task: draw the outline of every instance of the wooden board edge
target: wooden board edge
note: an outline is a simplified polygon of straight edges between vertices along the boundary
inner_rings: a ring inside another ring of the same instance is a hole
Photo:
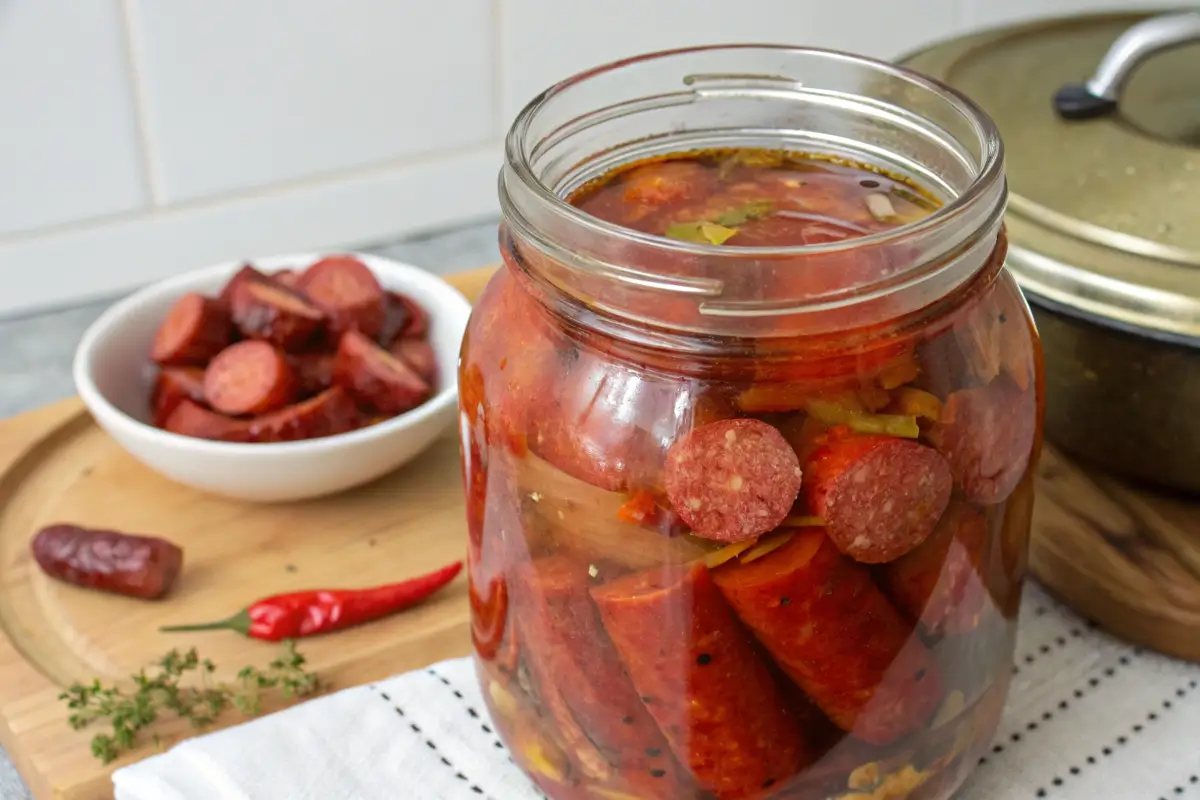
[[[20,649],[11,641],[4,628],[0,626],[0,710],[0,741],[13,764],[36,798],[51,798],[56,796],[48,777],[41,774],[19,744],[19,733],[11,725],[9,707],[32,696],[55,698],[60,690],[50,679],[28,663]],[[34,448],[87,411],[79,397],[71,397],[0,422],[0,475],[6,474],[22,461]]]

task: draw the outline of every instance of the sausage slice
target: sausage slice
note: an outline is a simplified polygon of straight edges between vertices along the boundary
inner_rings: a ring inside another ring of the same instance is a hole
[[[157,375],[150,399],[151,419],[156,426],[162,427],[166,419],[182,400],[189,399],[198,403],[204,402],[203,376],[205,371],[199,367],[168,367],[160,370]]]
[[[379,335],[385,323],[385,299],[384,292],[376,277],[366,265],[352,256],[332,256],[315,263],[302,273],[296,283],[296,287],[329,317],[332,330],[336,334],[355,329],[372,338]]]
[[[179,299],[172,307],[156,333],[151,350],[151,358],[161,366],[202,366],[231,342],[233,333],[229,314],[224,305],[213,299],[197,293],[188,293]]]
[[[249,277],[240,282],[232,291],[231,309],[234,322],[244,337],[268,341],[287,351],[303,349],[324,326],[326,319],[323,312],[296,292],[269,278]]]
[[[863,563],[881,563],[893,560],[917,547],[928,537],[950,500],[953,484],[950,467],[945,458],[935,450],[911,440],[877,435],[854,435],[836,428],[825,443],[812,452],[805,466],[805,491],[810,513],[824,519],[828,536],[840,551]]]
[[[667,454],[665,479],[668,496],[675,510],[698,536],[720,541],[735,542],[749,539],[778,527],[790,510],[801,487],[801,467],[795,452],[777,429],[767,423],[753,419],[733,419],[714,422],[695,428],[672,445]]]
[[[340,337],[334,364],[334,382],[343,388],[361,404],[387,414],[397,414],[410,410],[426,400],[430,394],[430,386],[405,362],[395,357],[358,330],[350,330]]]
[[[174,409],[162,425],[165,430],[190,437],[229,442],[247,442],[252,440],[248,421],[234,419],[212,411],[189,399],[183,399]]]
[[[1004,501],[1019,484],[1032,456],[1037,423],[1037,410],[1033,391],[1021,391],[1007,375],[1002,375],[985,386],[952,392],[944,404],[940,421],[928,432],[929,439],[948,459],[956,481],[968,499],[986,505]]]
[[[309,399],[247,421],[247,436],[251,442],[285,442],[317,438],[345,433],[358,427],[360,423],[360,413],[353,400],[339,387],[335,386]]]
[[[396,341],[390,348],[391,354],[409,365],[431,386],[435,383],[437,375],[437,365],[436,356],[430,344],[423,339],[406,336]]]
[[[225,414],[236,416],[262,414],[285,406],[295,397],[298,380],[284,353],[266,341],[247,340],[230,346],[217,355],[204,372],[204,397],[212,408]]]

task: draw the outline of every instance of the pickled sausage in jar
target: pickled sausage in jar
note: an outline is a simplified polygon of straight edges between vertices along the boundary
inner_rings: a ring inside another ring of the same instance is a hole
[[[988,594],[984,581],[984,559],[987,542],[987,522],[982,513],[964,501],[953,501],[939,520],[933,532],[920,546],[896,560],[880,567],[878,574],[882,586],[890,598],[913,619],[919,619],[928,633],[935,635],[944,633],[954,635],[969,633],[977,628],[988,603]]]
[[[999,503],[1007,499],[1021,480],[1031,460],[1037,426],[1037,415],[1033,392],[1021,390],[1004,374],[985,386],[959,390],[950,394],[944,403],[940,420],[929,431],[928,438],[947,458],[956,483],[969,501],[985,505]]]
[[[462,381],[467,393],[463,409],[472,419],[481,420],[487,440],[492,445],[501,444],[520,455],[529,447],[531,420],[537,417],[554,394],[558,369],[572,360],[577,352],[561,333],[546,323],[545,314],[517,278],[503,268],[487,286],[478,303],[493,306],[494,313],[486,315],[472,315],[463,342],[476,353],[471,365],[481,371],[477,379]]]
[[[562,556],[541,557],[516,569],[512,582],[514,599],[513,612],[519,619],[526,656],[534,671],[558,687],[572,720],[627,782],[636,783],[646,796],[672,800],[680,795],[680,769],[656,724],[639,697],[603,627],[589,593],[589,564]]]
[[[666,461],[666,489],[675,510],[698,536],[724,542],[738,542],[753,538],[777,527],[784,519],[795,502],[802,480],[799,460],[793,448],[775,427],[756,419],[720,420],[694,429],[671,446]]]
[[[559,379],[546,382],[547,395],[531,404],[531,413],[527,419],[530,449],[569,474],[603,489],[620,492],[630,485],[631,474],[640,468],[636,458],[639,429],[638,420],[629,418],[629,410],[647,405],[646,396],[654,387],[630,369],[603,362],[596,354],[572,347],[562,351],[567,359],[553,363],[553,372]]]
[[[659,568],[630,575],[591,590],[608,633],[648,711],[654,717],[679,760],[690,770],[699,784],[722,800],[756,797],[792,776],[812,759],[802,731],[787,709],[782,693],[759,656],[751,638],[732,614],[702,562]]]
[[[940,675],[924,644],[912,632],[912,627],[874,584],[867,568],[842,555],[821,529],[801,529],[780,549],[749,563],[730,562],[713,571],[714,581],[737,615],[770,652],[782,669],[839,727],[872,744],[886,744],[924,725],[942,698]]]
[[[806,460],[804,489],[810,513],[824,519],[828,536],[841,552],[864,563],[883,563],[894,560],[917,547],[929,536],[950,499],[953,481],[950,466],[945,458],[934,449],[911,440],[879,435],[855,435],[842,428],[834,428]]]

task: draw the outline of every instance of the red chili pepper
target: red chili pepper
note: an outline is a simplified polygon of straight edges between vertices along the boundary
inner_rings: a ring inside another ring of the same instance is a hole
[[[361,590],[314,590],[272,596],[259,601],[228,619],[207,624],[162,627],[163,632],[184,631],[231,630],[249,637],[273,642],[334,631],[375,620],[407,608],[428,597],[454,579],[464,565],[459,561],[423,576],[398,583]]]

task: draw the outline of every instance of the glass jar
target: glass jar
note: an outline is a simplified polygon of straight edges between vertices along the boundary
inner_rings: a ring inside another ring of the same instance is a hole
[[[1005,187],[1000,140],[983,111],[951,89],[891,65],[836,52],[767,46],[727,46],[657,53],[598,68],[555,85],[526,107],[512,126],[500,181],[502,266],[477,303],[463,343],[459,380],[473,640],[484,697],[513,758],[552,800],[590,798],[948,797],[965,777],[996,728],[1007,692],[1032,505],[1032,472],[1040,447],[1043,370],[1029,309],[1003,266]],[[785,152],[856,173],[854,187],[887,188],[897,203],[925,192],[937,209],[890,226],[830,217],[822,166],[746,173],[799,188],[801,198],[769,218],[804,218],[805,242],[773,243],[744,211],[697,222],[696,213],[662,233],[611,214],[587,211],[614,171],[641,164],[614,200],[707,202],[692,153],[732,153],[736,170]]]

